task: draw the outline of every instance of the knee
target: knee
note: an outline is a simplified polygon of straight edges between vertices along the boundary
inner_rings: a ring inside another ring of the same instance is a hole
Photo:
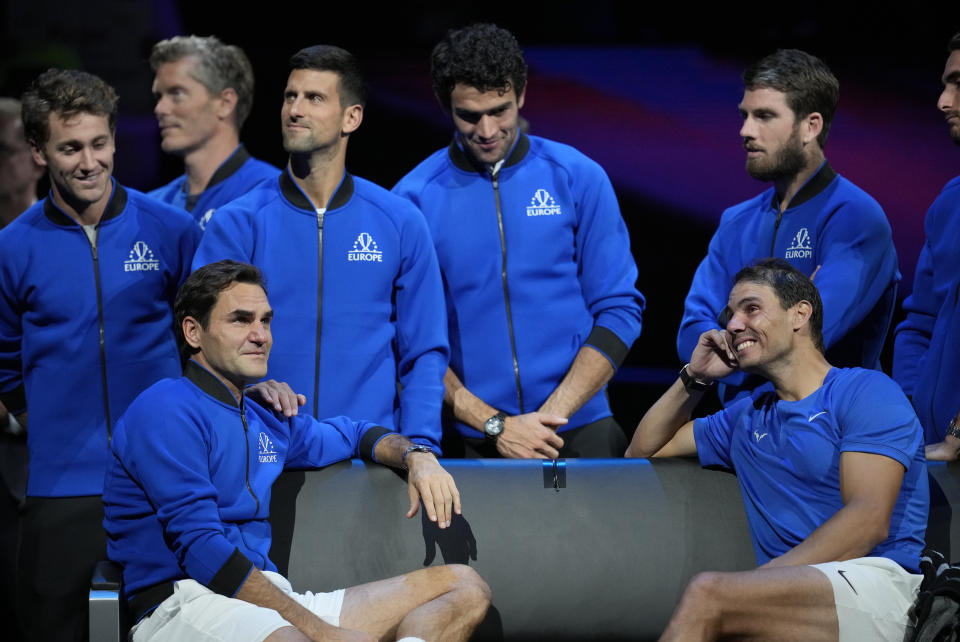
[[[719,600],[726,590],[725,574],[718,572],[702,572],[692,578],[685,589],[680,602],[679,608],[685,610],[693,610],[704,616],[708,616],[715,610]]]
[[[466,565],[454,564],[449,567],[456,577],[456,589],[460,596],[462,603],[476,609],[482,615],[486,612],[491,600],[491,591],[488,585],[474,569]]]

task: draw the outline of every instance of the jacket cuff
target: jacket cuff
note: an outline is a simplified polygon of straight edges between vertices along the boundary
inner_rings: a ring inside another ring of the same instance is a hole
[[[21,384],[11,391],[0,393],[0,400],[11,415],[19,414],[25,411],[27,406],[24,385]]]
[[[384,437],[390,434],[397,434],[393,431],[381,426],[374,426],[365,431],[361,439],[358,447],[358,451],[361,456],[378,463],[373,454],[377,443]]]
[[[234,596],[246,580],[253,568],[253,563],[236,548],[231,555],[210,581],[208,588],[216,593],[230,597]]]
[[[629,351],[629,347],[612,331],[602,326],[594,326],[590,334],[584,343],[585,345],[589,345],[599,351],[611,362],[615,370],[621,366]]]

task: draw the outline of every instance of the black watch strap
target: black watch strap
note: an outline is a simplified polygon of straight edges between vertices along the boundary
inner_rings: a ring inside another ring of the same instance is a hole
[[[705,382],[696,379],[691,376],[688,371],[689,364],[685,364],[678,374],[682,383],[687,390],[694,391],[704,391],[710,388],[713,384],[713,382]]]

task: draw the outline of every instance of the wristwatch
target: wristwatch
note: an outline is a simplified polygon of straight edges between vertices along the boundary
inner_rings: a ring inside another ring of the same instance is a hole
[[[960,438],[960,426],[958,426],[957,417],[958,416],[954,416],[949,422],[947,428],[947,434],[955,437],[956,438]]]
[[[429,446],[417,444],[415,444],[406,448],[403,453],[401,458],[401,462],[404,468],[407,468],[406,461],[407,455],[412,452],[416,452],[433,453],[433,450]]]
[[[483,429],[486,437],[494,442],[500,435],[504,428],[504,422],[507,416],[503,411],[497,413],[485,421]]]
[[[695,379],[688,373],[689,362],[680,370],[679,375],[681,382],[688,391],[704,391],[710,388],[713,384],[713,382],[706,382]]]

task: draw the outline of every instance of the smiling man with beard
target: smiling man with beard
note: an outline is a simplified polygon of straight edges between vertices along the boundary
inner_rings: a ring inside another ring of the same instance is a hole
[[[826,314],[816,287],[805,275],[781,259],[767,259],[737,272],[722,313],[722,327],[704,331],[679,378],[642,417],[627,451],[627,457],[697,456],[701,465],[736,473],[759,568],[745,571],[700,573],[690,581],[660,640],[764,639],[779,640],[901,641],[912,628],[910,612],[922,577],[918,571],[929,509],[929,494],[920,423],[900,388],[883,373],[867,369],[833,367],[824,354],[823,322]],[[691,414],[710,385],[741,370],[770,381],[770,391],[760,389],[714,414],[691,421]]]
[[[827,66],[816,57],[798,50],[778,50],[747,69],[743,74],[744,94],[739,109],[744,122],[740,134],[747,154],[745,170],[754,178],[774,184],[760,195],[726,210],[690,286],[678,339],[678,351],[682,360],[688,361],[702,332],[719,327],[717,319],[725,304],[722,294],[732,287],[734,273],[757,258],[779,257],[813,278],[823,298],[825,315],[823,329],[828,359],[837,365],[879,368],[879,357],[895,303],[899,272],[889,222],[876,200],[836,173],[824,157],[824,146],[838,101],[839,83]],[[722,381],[718,391],[725,405],[764,382],[739,370]]]

